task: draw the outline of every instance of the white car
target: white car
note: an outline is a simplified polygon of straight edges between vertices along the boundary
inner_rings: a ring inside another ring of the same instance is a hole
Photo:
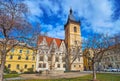
[[[119,70],[117,69],[111,69],[112,72],[117,72]]]
[[[117,69],[110,68],[108,69],[104,69],[105,72],[117,72],[119,70]]]

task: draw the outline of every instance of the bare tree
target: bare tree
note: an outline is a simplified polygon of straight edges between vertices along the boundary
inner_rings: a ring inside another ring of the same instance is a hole
[[[101,60],[103,56],[106,51],[111,50],[110,45],[111,47],[112,43],[111,38],[106,35],[94,35],[90,37],[85,40],[84,39],[83,46],[84,50],[83,55],[88,59],[92,61],[92,65],[93,75],[93,81],[97,81],[96,78],[96,68],[95,64],[101,61]]]
[[[15,0],[0,0],[0,39],[1,37],[0,42],[0,52],[1,60],[0,58],[1,63],[0,70],[0,81],[3,81],[3,72],[5,67],[6,57],[7,53],[13,48],[19,44],[19,42],[24,42],[28,43],[29,41],[27,40],[31,40],[31,41],[33,40],[33,36],[36,34],[33,34],[34,30],[32,26],[31,27],[30,23],[27,22],[26,14],[28,13],[28,9],[26,5],[22,2],[21,2],[22,0],[17,1]]]
[[[76,59],[80,59],[80,58],[82,55],[82,49],[80,45],[78,44],[79,45],[76,44],[75,46],[71,46],[71,48],[67,49],[66,50],[65,56],[66,64],[66,71],[71,71],[72,67],[71,69],[73,63],[74,63]]]
[[[115,51],[113,51],[119,53],[120,51],[120,32],[118,33],[111,38],[114,40],[114,44],[113,42],[115,49]]]

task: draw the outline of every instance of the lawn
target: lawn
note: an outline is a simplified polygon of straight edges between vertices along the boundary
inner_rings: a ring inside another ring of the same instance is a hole
[[[8,78],[19,77],[19,74],[8,74],[4,75],[4,78]]]
[[[88,75],[86,76],[74,78],[73,78],[65,79],[67,78],[63,79],[40,79],[26,80],[13,80],[16,81],[90,81],[92,77],[92,75]],[[103,73],[101,74],[97,74],[97,79],[99,79],[101,81],[120,81],[120,74],[106,74],[108,73],[104,74]]]

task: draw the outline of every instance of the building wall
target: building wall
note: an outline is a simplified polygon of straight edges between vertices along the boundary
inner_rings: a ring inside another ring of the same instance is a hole
[[[89,58],[83,57],[84,65],[84,70],[87,71],[91,71],[92,69],[92,64],[91,60],[87,59]]]
[[[79,23],[75,21],[68,21],[70,22],[66,24],[65,31],[65,44],[67,48],[65,49],[69,49],[68,50],[73,47],[80,46],[81,46],[81,36],[80,27],[80,23]],[[81,58],[78,58],[74,61],[72,65],[71,70],[82,71],[84,67],[83,64],[83,57],[79,57]],[[77,30],[74,29],[75,27],[76,29]],[[82,52],[82,49],[81,50]]]
[[[65,43],[67,44],[67,48],[71,48],[70,47],[75,45],[75,41],[77,41],[77,44],[81,45],[81,37],[80,30],[80,26],[77,22],[77,24],[73,22],[72,22],[68,24],[67,25],[65,31]],[[76,27],[76,32],[74,32],[74,27]]]
[[[52,70],[60,70],[58,71],[62,70],[60,71],[65,71],[65,67],[62,66],[65,66],[65,57],[64,59],[65,55],[64,52],[65,54],[65,45],[63,40],[60,45],[59,47],[57,44],[57,42],[54,38],[52,41],[49,47],[48,45],[48,41],[47,43],[46,37],[44,37],[40,44],[38,46],[39,48],[37,54],[36,69],[38,71],[43,70],[41,71]],[[53,48],[54,48],[54,52],[51,52]]]
[[[100,63],[99,62],[99,66],[101,67],[101,71],[102,70],[110,68],[116,68],[116,69],[120,68],[120,53],[116,51],[118,50],[116,49],[117,50],[112,51],[114,50],[110,50],[106,52],[105,53]]]
[[[90,54],[91,53],[93,52],[90,52],[90,49],[85,49],[83,52],[83,63],[84,61],[83,66],[84,64],[84,69],[85,71],[89,71],[92,70],[92,60],[88,59],[86,56],[89,50]],[[91,55],[88,56],[93,57]]]
[[[29,49],[25,47],[18,46],[14,48],[7,54],[5,66],[7,67],[12,71],[23,72],[27,71],[28,68],[33,68],[35,72],[36,58],[36,56],[33,50],[31,49]],[[27,58],[28,56],[28,60]]]

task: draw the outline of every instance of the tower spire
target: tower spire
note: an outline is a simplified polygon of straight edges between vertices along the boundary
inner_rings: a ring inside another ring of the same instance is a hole
[[[72,14],[72,8],[70,8],[70,14]]]
[[[75,16],[74,18],[72,11],[73,13],[72,8],[70,8],[68,17],[68,21],[69,20],[77,21],[75,20]]]

